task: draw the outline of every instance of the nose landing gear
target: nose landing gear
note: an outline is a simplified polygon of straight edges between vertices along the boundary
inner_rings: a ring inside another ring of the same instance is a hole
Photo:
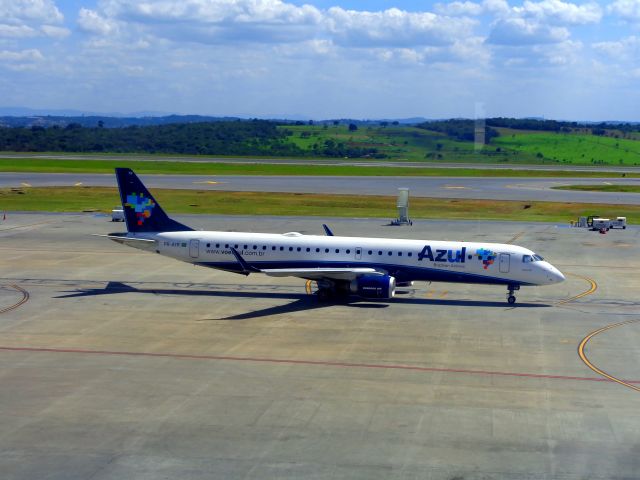
[[[510,284],[512,285],[508,285],[507,300],[509,304],[515,304],[516,300],[516,298],[514,294],[514,291],[519,290],[521,286]]]

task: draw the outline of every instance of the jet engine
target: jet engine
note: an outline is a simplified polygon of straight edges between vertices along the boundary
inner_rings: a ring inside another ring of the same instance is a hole
[[[371,299],[388,299],[394,297],[395,294],[396,282],[394,277],[387,275],[377,275],[365,274],[352,281],[350,285],[351,292],[356,294],[361,297]]]

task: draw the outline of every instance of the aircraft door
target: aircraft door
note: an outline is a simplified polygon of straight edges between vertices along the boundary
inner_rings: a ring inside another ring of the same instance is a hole
[[[356,247],[355,250],[355,258],[356,260],[360,260],[361,258],[362,251],[361,247]]]
[[[509,273],[510,267],[510,254],[501,253],[499,256],[499,271],[502,273]]]
[[[190,239],[189,248],[189,253],[191,258],[198,258],[199,254],[199,240],[195,239],[191,240]]]

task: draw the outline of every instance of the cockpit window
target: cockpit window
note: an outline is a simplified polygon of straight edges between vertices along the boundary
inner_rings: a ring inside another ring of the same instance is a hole
[[[532,256],[528,255],[523,255],[522,260],[523,263],[529,263],[533,261]]]
[[[535,254],[533,256],[534,261],[542,261],[545,259],[542,256]]]

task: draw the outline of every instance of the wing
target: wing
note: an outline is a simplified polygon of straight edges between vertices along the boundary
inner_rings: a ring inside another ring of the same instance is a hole
[[[330,279],[335,280],[353,280],[359,276],[364,274],[383,275],[384,273],[372,268],[362,267],[356,268],[312,268],[278,269],[264,269],[259,271],[270,276],[279,277],[292,276],[310,280]]]
[[[332,268],[299,268],[277,269],[259,269],[248,264],[237,251],[234,247],[231,251],[242,268],[241,273],[248,275],[251,273],[262,273],[270,276],[279,277],[291,276],[311,280],[318,280],[325,279],[349,281],[365,274],[380,275],[384,275],[385,273],[370,267]]]

